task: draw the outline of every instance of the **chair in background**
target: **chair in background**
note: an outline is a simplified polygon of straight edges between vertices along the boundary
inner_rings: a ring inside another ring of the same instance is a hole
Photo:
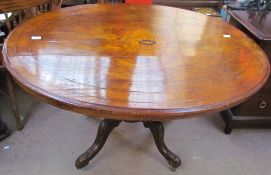
[[[49,11],[60,7],[61,5],[61,1],[63,0],[1,0],[0,3],[0,14],[4,14],[5,16],[5,25],[6,33],[5,37],[18,25],[24,21],[38,15]],[[23,129],[24,126],[23,119],[20,115],[18,111],[18,108],[16,99],[16,95],[14,87],[14,82],[10,74],[6,71],[6,81],[8,92],[12,106],[12,111],[13,111],[16,123],[16,128],[19,130]],[[2,57],[2,53],[1,51],[0,53],[0,69],[5,70],[5,66],[1,64]],[[0,44],[0,50],[2,51],[2,47]],[[11,16],[8,15],[11,14]]]

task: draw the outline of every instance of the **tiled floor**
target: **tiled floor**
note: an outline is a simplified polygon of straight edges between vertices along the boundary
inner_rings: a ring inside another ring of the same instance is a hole
[[[113,131],[103,149],[86,168],[79,170],[75,169],[74,162],[78,155],[85,151],[94,140],[99,122],[99,120],[63,110],[57,108],[44,103],[40,103],[32,97],[24,93],[20,93],[19,100],[24,116],[29,116],[24,131],[14,131],[10,137],[0,143],[0,175],[87,175],[91,174],[100,175],[111,174],[122,175],[148,175],[152,174],[159,175],[173,174],[188,175],[271,175],[271,134],[270,130],[234,130],[231,135],[226,135],[222,132],[223,124],[218,114],[195,118],[170,122],[165,123],[166,134],[165,138],[169,148],[178,154],[181,158],[183,162],[182,166],[174,173],[169,170],[167,162],[162,157],[156,148],[149,130],[145,129],[141,123],[123,123]],[[14,123],[13,118],[6,100],[4,96],[0,96],[0,114],[10,127],[14,129]]]

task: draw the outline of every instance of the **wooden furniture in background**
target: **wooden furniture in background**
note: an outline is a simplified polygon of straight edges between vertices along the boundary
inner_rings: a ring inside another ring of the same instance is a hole
[[[169,6],[183,8],[203,7],[212,7],[220,9],[223,1],[221,0],[146,0],[148,1],[148,4],[150,4],[150,1],[154,2],[153,3],[153,4]],[[81,0],[63,0],[63,6],[67,6],[80,5],[86,3],[96,3],[94,2],[101,3],[106,3],[114,1],[120,2],[122,1],[123,3],[126,1],[122,0]],[[126,0],[129,2],[134,3],[136,0]],[[137,0],[142,2],[145,0]],[[91,2],[88,2],[89,1]],[[144,5],[144,2],[143,3]]]
[[[270,77],[265,86],[256,94],[243,103],[222,113],[224,119],[226,123],[225,132],[226,134],[230,134],[232,132],[232,128],[247,127],[271,127],[271,79]],[[230,23],[234,25],[243,31],[256,41],[259,45],[265,52],[271,61],[271,12],[269,11],[264,12],[234,11],[229,11],[230,19]]]
[[[7,34],[11,32],[16,26],[25,21],[29,19],[42,13],[47,12],[55,8],[61,7],[60,6],[62,1],[58,0],[22,0],[1,0],[0,3],[0,14],[4,14],[6,18],[5,23],[7,28],[6,33]],[[15,117],[17,130],[18,129],[19,130],[23,129],[23,119],[19,114],[16,100],[16,96],[12,80],[9,73],[7,73],[7,82],[8,92],[11,100],[12,108]],[[1,68],[5,68],[6,67],[1,64],[2,57],[2,53],[0,53],[0,64]],[[12,12],[12,16],[8,17],[8,12]],[[0,47],[0,50],[2,50],[2,47]]]
[[[163,5],[177,7],[183,8],[198,7],[221,7],[223,1],[221,0],[153,0],[153,3],[159,5]]]
[[[65,7],[79,5],[88,4],[103,3],[108,3],[111,1],[109,0],[62,0],[62,7]],[[110,0],[113,1],[123,1],[121,0]]]
[[[84,4],[85,0],[62,0],[62,6],[65,7],[69,6],[80,5]]]
[[[220,12],[222,5],[223,1],[221,0],[153,0],[153,4],[160,5],[170,6],[175,7],[181,8],[194,11],[198,13],[201,13],[209,16],[216,17],[220,17]]]
[[[28,21],[17,28],[7,39],[4,46],[4,62],[8,70],[21,87],[28,92],[49,103],[58,107],[90,116],[105,119],[101,122],[94,144],[76,160],[76,167],[81,168],[87,165],[92,158],[100,151],[110,133],[121,121],[136,122],[143,122],[145,127],[150,129],[154,137],[155,142],[160,152],[174,169],[180,166],[181,162],[179,157],[168,149],[164,142],[164,129],[161,121],[187,118],[206,113],[224,110],[245,100],[261,88],[268,78],[270,70],[268,59],[264,53],[255,42],[234,27],[217,18],[212,18],[189,11],[165,6],[123,5],[112,5],[105,4],[99,5],[75,6],[44,14]],[[76,23],[78,27],[66,27]]]
[[[140,4],[151,5],[153,2],[153,0],[125,0],[125,3],[130,4]]]
[[[97,0],[97,3],[112,3],[110,4],[115,3],[125,3],[125,0]]]

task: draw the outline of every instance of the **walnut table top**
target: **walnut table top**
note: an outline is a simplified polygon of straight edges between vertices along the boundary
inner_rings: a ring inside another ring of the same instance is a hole
[[[189,11],[170,7],[134,5],[107,5],[89,5],[79,6],[58,10],[41,15],[25,22],[14,30],[5,43],[3,51],[5,65],[19,85],[29,92],[56,106],[84,114],[105,118],[132,121],[145,120],[154,121],[183,118],[202,113],[222,110],[242,102],[262,87],[268,77],[270,69],[267,57],[254,41],[237,29],[219,19],[206,16]]]

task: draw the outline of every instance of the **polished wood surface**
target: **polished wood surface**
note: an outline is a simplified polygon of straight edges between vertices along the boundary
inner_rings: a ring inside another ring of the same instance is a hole
[[[134,121],[135,120],[164,120],[188,117],[192,115],[222,110],[243,101],[262,87],[268,77],[270,69],[267,57],[257,44],[240,31],[219,19],[172,7],[135,5],[83,5],[64,9],[44,14],[26,22],[15,29],[5,42],[3,53],[5,65],[20,85],[29,92],[50,103],[59,107],[89,115],[100,117]],[[230,39],[227,35],[231,35]]]
[[[271,12],[269,11],[260,12],[248,11],[238,11],[234,10],[236,11],[229,11],[229,14],[242,25],[244,26],[254,35],[260,40],[271,41]]]

